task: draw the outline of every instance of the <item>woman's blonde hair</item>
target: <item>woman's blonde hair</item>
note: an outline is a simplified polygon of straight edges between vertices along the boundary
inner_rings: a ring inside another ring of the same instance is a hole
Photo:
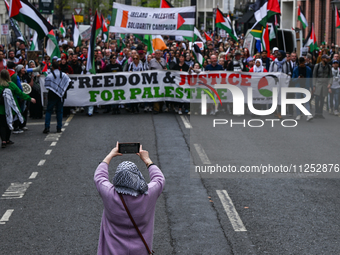
[[[9,85],[10,80],[11,82],[9,72],[5,69],[3,69],[0,74],[0,86],[8,87]]]

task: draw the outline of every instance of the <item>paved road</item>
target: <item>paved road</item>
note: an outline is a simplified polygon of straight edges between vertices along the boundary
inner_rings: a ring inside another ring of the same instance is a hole
[[[328,116],[325,121],[315,120],[311,123],[301,122],[296,128],[251,128],[220,126],[212,128],[212,116],[186,118],[170,114],[152,115],[148,114],[112,116],[100,113],[90,118],[78,112],[73,118],[69,118],[64,126],[65,130],[60,136],[55,133],[44,135],[42,121],[29,120],[29,131],[12,137],[16,144],[0,151],[0,254],[96,254],[101,215],[103,207],[93,182],[93,174],[98,164],[118,141],[122,142],[139,141],[164,173],[166,180],[165,189],[157,203],[153,249],[160,254],[340,254],[338,233],[339,225],[339,180],[335,178],[323,178],[310,174],[302,177],[285,175],[265,177],[210,175],[195,172],[195,166],[231,164],[235,166],[269,164],[339,163],[339,118]],[[123,159],[134,161],[147,177],[147,171],[136,155],[127,155]],[[110,163],[111,178],[121,158]],[[217,117],[230,119],[227,115]],[[204,164],[207,159],[211,164]]]

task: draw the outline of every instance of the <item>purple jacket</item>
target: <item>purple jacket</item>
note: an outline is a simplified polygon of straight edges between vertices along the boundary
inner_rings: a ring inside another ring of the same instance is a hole
[[[101,223],[97,255],[131,255],[138,254],[143,255],[148,253],[141,239],[133,225],[123,205],[121,200],[113,185],[109,180],[108,167],[107,163],[100,163],[95,172],[94,179],[96,187],[103,201],[104,207]],[[149,247],[152,250],[155,210],[156,202],[162,191],[165,183],[165,179],[161,171],[156,165],[149,166],[150,182],[148,185],[148,194],[135,197],[128,195],[123,195],[126,204],[130,212]]]

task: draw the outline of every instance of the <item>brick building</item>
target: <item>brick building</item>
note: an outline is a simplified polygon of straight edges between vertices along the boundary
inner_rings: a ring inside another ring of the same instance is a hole
[[[303,12],[307,20],[309,26],[304,30],[304,39],[308,34],[312,23],[314,23],[315,32],[317,40],[318,45],[321,45],[322,42],[326,42],[328,45],[335,44],[340,45],[340,34],[338,29],[335,29],[335,10],[334,6],[331,2],[331,0],[308,0],[304,1],[298,1],[297,5],[302,7]],[[302,28],[301,24],[298,20],[297,25],[298,28]]]

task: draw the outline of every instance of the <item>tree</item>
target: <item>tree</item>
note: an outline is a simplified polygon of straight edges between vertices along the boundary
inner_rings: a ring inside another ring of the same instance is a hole
[[[56,0],[55,3],[54,9],[55,11],[55,16],[58,17],[57,21],[58,23],[58,27],[61,21],[62,21],[63,17],[64,8],[68,5],[68,1],[66,0]]]

